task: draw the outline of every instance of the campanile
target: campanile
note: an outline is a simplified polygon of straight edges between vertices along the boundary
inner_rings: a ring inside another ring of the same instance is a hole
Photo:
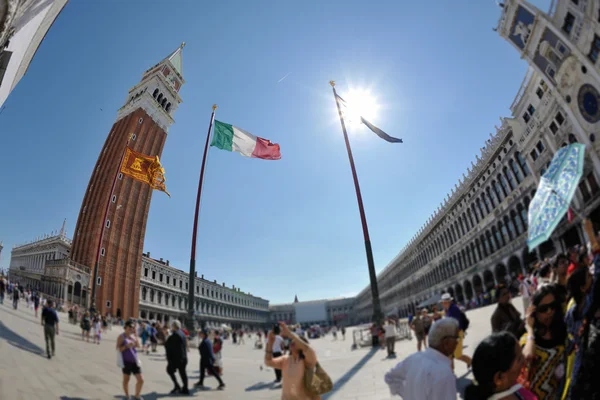
[[[147,220],[152,196],[152,189],[143,183],[118,174],[113,196],[110,196],[112,185],[126,144],[130,136],[129,147],[138,152],[153,156],[161,156],[170,125],[174,122],[173,115],[181,101],[179,91],[184,82],[182,70],[182,45],[170,55],[144,73],[140,82],[130,89],[124,104],[118,111],[116,120],[111,129],[98,158],[84,196],[74,234],[71,255],[72,260],[89,267],[93,274],[103,223],[106,227],[101,245],[97,277],[92,277],[91,284],[99,284],[96,288],[95,309],[102,314],[110,313],[124,319],[138,317],[138,301],[143,247]],[[108,219],[103,221],[106,206],[109,201]]]

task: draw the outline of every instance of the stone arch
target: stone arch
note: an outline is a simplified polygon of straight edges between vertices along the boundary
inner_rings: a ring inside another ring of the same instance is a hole
[[[496,265],[495,269],[495,273],[496,281],[500,284],[505,284],[505,277],[507,273],[507,269],[502,263]]]
[[[450,287],[447,288],[447,291],[453,298],[455,294],[454,289],[454,288],[450,286]]]
[[[473,288],[476,295],[478,295],[483,292],[483,282],[481,277],[477,274],[475,274],[472,279],[473,283]]]
[[[153,97],[156,98],[157,98],[157,97],[159,93],[159,89],[157,88],[156,88],[153,93]]]
[[[486,270],[483,272],[483,276],[484,286],[488,292],[495,286],[494,276],[492,272],[490,270]]]
[[[142,319],[146,319],[146,311],[144,310],[142,310],[140,314],[140,318]]]
[[[458,282],[455,286],[455,290],[456,298],[457,302],[461,302],[461,304],[464,300],[463,288],[462,287]]]
[[[508,261],[508,269],[511,276],[514,280],[520,273],[521,275],[523,271],[521,263],[518,257],[513,255]]]
[[[469,280],[465,280],[463,284],[464,290],[464,294],[467,300],[469,300],[473,297],[474,291],[473,293],[473,288],[471,283]]]
[[[157,99],[158,103],[160,103],[162,101],[163,97],[162,93],[160,93],[156,99]]]
[[[73,296],[75,297],[79,297],[81,296],[82,286],[80,282],[75,282]]]

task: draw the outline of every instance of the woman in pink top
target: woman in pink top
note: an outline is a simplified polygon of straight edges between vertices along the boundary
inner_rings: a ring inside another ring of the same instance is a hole
[[[285,323],[281,322],[279,324],[282,336],[290,339],[290,351],[288,355],[284,355],[276,358],[272,358],[272,350],[275,339],[275,333],[271,330],[269,333],[265,356],[265,364],[272,368],[281,370],[283,378],[282,389],[282,400],[320,400],[320,396],[311,396],[305,391],[304,384],[304,376],[306,368],[315,368],[317,361],[316,355],[305,337],[301,337],[290,331]]]

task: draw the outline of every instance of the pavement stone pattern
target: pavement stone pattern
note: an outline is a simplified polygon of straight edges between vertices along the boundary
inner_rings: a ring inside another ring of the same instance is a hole
[[[60,335],[56,339],[56,356],[50,360],[46,359],[43,328],[31,309],[27,309],[24,300],[20,304],[18,310],[13,310],[11,302],[6,301],[0,307],[0,399],[22,400],[47,399],[73,400],[92,399],[124,399],[121,384],[121,371],[116,365],[115,339],[122,330],[116,326],[111,330],[103,332],[101,345],[81,341],[79,326],[69,324],[66,314],[61,313]],[[396,343],[397,359],[387,359],[385,350],[373,350],[369,347],[352,350],[352,327],[347,331],[346,340],[333,340],[331,335],[311,341],[322,365],[334,381],[334,391],[323,396],[323,400],[392,399],[383,378],[384,374],[401,360],[416,351],[416,340],[403,340]],[[227,386],[224,391],[216,391],[217,381],[209,376],[204,383],[212,389],[205,391],[192,390],[191,398],[214,399],[281,399],[280,387],[273,385],[274,372],[263,365],[264,350],[254,349],[254,339],[246,339],[245,345],[233,345],[230,340],[225,341],[223,349],[224,374],[223,379]],[[142,395],[145,400],[172,399],[184,397],[168,394],[173,386],[165,371],[166,365],[163,348],[159,345],[158,352],[141,355],[144,384]],[[495,306],[489,306],[466,313],[471,322],[464,344],[464,353],[471,355],[479,342],[491,332],[490,319]],[[455,371],[457,378],[457,399],[472,378],[464,363],[457,361]],[[191,386],[199,378],[199,355],[196,348],[191,348],[187,370]],[[516,298],[513,303],[522,312],[522,302]],[[130,393],[133,394],[134,382],[133,376],[130,383]]]

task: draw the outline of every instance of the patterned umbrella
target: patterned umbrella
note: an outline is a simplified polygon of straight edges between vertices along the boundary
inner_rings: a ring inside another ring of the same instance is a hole
[[[579,143],[574,143],[557,151],[548,169],[541,179],[534,197],[530,204],[528,214],[528,244],[530,251],[549,238],[568,209],[583,173],[585,146]]]

